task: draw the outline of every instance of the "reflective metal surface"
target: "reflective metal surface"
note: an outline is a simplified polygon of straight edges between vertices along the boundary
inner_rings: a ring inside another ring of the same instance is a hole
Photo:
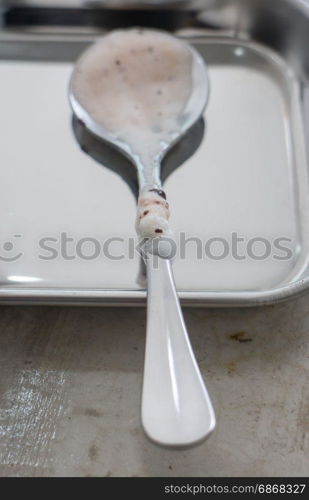
[[[202,143],[182,165],[173,166],[173,151],[166,166],[165,185],[172,208],[171,222],[177,237],[182,239],[183,254],[176,256],[174,265],[177,288],[184,303],[195,305],[254,305],[282,300],[308,290],[308,158],[306,149],[309,95],[307,85],[309,66],[305,49],[309,32],[309,17],[303,2],[276,2],[232,2],[209,2],[207,9],[199,10],[195,19],[208,27],[194,33],[183,30],[208,62],[211,82],[211,95],[205,119],[206,124]],[[67,96],[67,86],[73,60],[91,40],[90,36],[24,34],[3,30],[0,46],[1,169],[3,192],[0,202],[1,232],[0,250],[1,301],[87,304],[145,304],[145,290],[136,282],[141,261],[138,252],[133,252],[135,202],[134,183],[103,166],[102,152],[81,151],[72,126]],[[283,238],[289,252],[278,250],[275,241]],[[119,238],[112,241],[107,252],[102,248],[109,238]],[[271,252],[264,260],[259,258],[270,244]],[[256,258],[248,256],[248,243]],[[235,238],[239,239],[237,256],[235,253]]]

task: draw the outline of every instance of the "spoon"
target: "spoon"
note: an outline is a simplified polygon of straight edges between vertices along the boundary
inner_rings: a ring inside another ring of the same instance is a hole
[[[172,270],[171,259],[160,251],[160,237],[157,245],[148,245],[154,241],[148,239],[143,247],[143,256],[147,271],[147,328],[141,416],[145,433],[151,440],[161,445],[173,447],[182,447],[194,445],[204,440],[215,429],[215,414],[191,347],[176,290]],[[83,75],[78,69],[78,63],[75,67],[70,81],[69,98],[74,114],[87,129],[104,141],[111,144],[130,159],[137,169],[139,188],[140,193],[153,190],[161,193],[160,166],[165,155],[171,148],[193,125],[201,116],[206,106],[209,92],[209,86],[206,68],[203,59],[193,47],[186,45],[191,54],[191,90],[185,106],[179,113],[177,120],[178,128],[170,130],[164,141],[157,142],[156,149],[152,154],[151,168],[145,168],[142,155],[136,154],[136,147],[122,136],[110,130],[94,117],[93,107],[84,105],[75,89]],[[88,49],[90,56],[92,48]]]

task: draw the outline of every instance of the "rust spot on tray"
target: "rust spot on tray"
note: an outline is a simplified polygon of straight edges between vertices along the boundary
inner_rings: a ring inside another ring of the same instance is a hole
[[[227,366],[227,370],[229,375],[235,372],[236,370],[236,362],[232,361],[232,362],[227,363],[226,368]]]
[[[84,414],[85,416],[94,417],[100,417],[104,414],[102,412],[96,409],[92,408],[87,408],[86,410],[85,408]]]
[[[241,332],[236,332],[227,336],[232,340],[237,341],[241,343],[246,342],[251,342],[253,339],[249,337],[247,333],[244,331],[239,331]]]

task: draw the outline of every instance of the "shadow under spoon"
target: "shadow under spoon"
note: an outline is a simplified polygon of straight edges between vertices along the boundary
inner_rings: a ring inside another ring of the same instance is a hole
[[[174,282],[170,258],[164,258],[146,247],[145,260],[147,272],[147,329],[144,374],[142,397],[142,425],[149,438],[160,445],[175,447],[191,446],[200,442],[210,434],[215,427],[215,414],[206,388],[193,353],[184,321]],[[75,95],[72,81],[80,77],[80,73],[75,69],[72,76],[69,95],[71,106],[80,124],[105,143],[109,143],[121,152],[130,160],[128,174],[124,174],[125,168],[120,168],[119,174],[126,179],[132,190],[136,191],[136,183],[132,175],[132,165],[136,167],[139,191],[157,189],[162,186],[161,177],[161,165],[170,150],[200,119],[207,102],[209,88],[206,68],[200,55],[192,48],[188,46],[192,57],[192,84],[191,95],[185,108],[178,117],[179,129],[171,133],[169,142],[160,143],[153,159],[153,169],[147,173],[139,155],[133,152],[130,144],[119,138],[96,121],[79,100],[79,96]]]

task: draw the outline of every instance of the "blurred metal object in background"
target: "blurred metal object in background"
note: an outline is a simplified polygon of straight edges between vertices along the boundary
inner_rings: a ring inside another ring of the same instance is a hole
[[[30,0],[3,0],[2,5],[2,23],[4,27],[16,28],[25,26],[28,30],[32,27],[39,27],[48,31],[53,27],[53,33],[58,29],[63,32],[63,28],[80,28],[83,33],[87,27],[94,27],[104,30],[133,25],[151,26],[174,31],[181,29],[207,29],[218,33],[222,32],[234,38],[255,40],[272,48],[285,57],[302,76],[308,78],[309,72],[309,58],[308,1],[303,0],[169,0]]]

